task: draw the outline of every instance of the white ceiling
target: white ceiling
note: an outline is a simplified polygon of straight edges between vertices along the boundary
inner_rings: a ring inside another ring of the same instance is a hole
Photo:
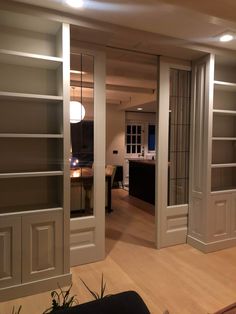
[[[79,9],[74,9],[65,4],[64,0],[28,0],[17,0],[17,2],[22,2],[49,8],[79,16],[94,19],[100,21],[128,27],[140,30],[169,36],[183,39],[236,50],[236,43],[234,42],[223,44],[215,40],[215,36],[227,30],[231,30],[236,32],[236,0],[177,0],[131,0],[127,1],[123,0],[84,0],[85,4],[83,8]]]
[[[151,54],[160,54],[190,60],[197,58],[204,54],[207,49],[218,47],[225,49],[236,59],[236,51],[236,40],[230,43],[220,43],[216,36],[228,30],[236,32],[236,0],[126,0],[85,0],[85,6],[80,9],[74,9],[66,5],[64,0],[19,0],[15,1],[39,6],[67,13],[72,16],[91,21],[98,21],[102,28],[106,29],[106,23],[110,23],[106,31],[100,31],[97,27],[91,29],[72,27],[72,40],[89,41],[132,50],[145,52]],[[108,53],[107,72],[107,103],[116,105],[125,110],[135,110],[141,105],[145,111],[155,111],[156,85],[156,57],[149,55],[133,54],[123,50],[116,50],[110,49]],[[88,86],[84,91],[84,97],[91,102],[92,92]],[[80,84],[80,78],[73,74],[71,78],[74,84]],[[84,75],[83,80],[91,84],[91,77]]]
[[[138,107],[143,107],[144,111],[151,112],[155,112],[157,80],[157,68],[156,64],[157,60],[155,56],[146,55],[127,51],[120,51],[116,49],[109,49],[107,56],[106,87],[106,99],[107,105],[114,105],[121,110],[136,111]],[[91,105],[93,102],[93,61],[91,57],[83,55],[82,60],[82,69],[81,68],[81,56],[76,54],[71,54],[71,69],[76,70],[83,70],[84,74],[77,74],[71,73],[71,84],[73,88],[71,92],[72,96],[87,106]],[[80,88],[82,82],[83,89]]]

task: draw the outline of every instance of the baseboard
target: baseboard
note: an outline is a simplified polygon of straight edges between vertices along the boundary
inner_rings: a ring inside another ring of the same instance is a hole
[[[232,238],[219,241],[212,242],[206,243],[189,235],[187,237],[187,243],[197,249],[205,253],[215,252],[216,251],[236,246],[236,238]]]
[[[0,289],[0,302],[7,301],[9,300],[27,296],[36,294],[41,293],[46,291],[50,291],[58,288],[58,283],[61,287],[66,286],[67,286],[71,284],[72,277],[71,274],[66,274],[47,279],[39,280],[34,282],[26,283],[5,288]]]

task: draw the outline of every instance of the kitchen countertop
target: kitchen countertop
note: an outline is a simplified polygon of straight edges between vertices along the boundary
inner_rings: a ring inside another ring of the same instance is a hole
[[[155,165],[156,160],[155,162],[155,160],[141,159],[129,159],[130,162],[134,162],[150,165]]]

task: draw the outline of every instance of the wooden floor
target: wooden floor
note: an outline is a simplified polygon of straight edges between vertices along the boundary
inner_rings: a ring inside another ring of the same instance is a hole
[[[107,293],[116,293],[121,291],[133,289],[139,292],[153,314],[160,314],[167,308],[171,314],[203,314],[212,313],[220,308],[236,301],[236,248],[224,250],[214,253],[204,254],[185,244],[157,251],[154,247],[154,208],[129,197],[125,190],[113,190],[113,213],[106,216],[106,259],[103,261],[78,267],[72,268],[73,288],[72,293],[76,294],[78,299],[82,303],[92,299],[81,283],[80,278],[84,280],[92,290],[99,291],[102,272],[107,283]],[[21,314],[41,314],[50,304],[50,294],[49,292],[0,304],[0,314],[11,314],[12,305],[24,305]]]

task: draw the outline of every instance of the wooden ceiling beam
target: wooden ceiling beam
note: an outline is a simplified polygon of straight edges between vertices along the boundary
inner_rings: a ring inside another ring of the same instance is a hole
[[[123,92],[128,93],[137,93],[153,95],[155,93],[155,89],[151,88],[142,87],[123,85],[110,84],[106,84],[106,88],[107,90]],[[75,80],[72,80],[71,82],[71,86],[78,87],[88,88],[92,89],[94,88],[94,84],[91,82],[83,82]]]

